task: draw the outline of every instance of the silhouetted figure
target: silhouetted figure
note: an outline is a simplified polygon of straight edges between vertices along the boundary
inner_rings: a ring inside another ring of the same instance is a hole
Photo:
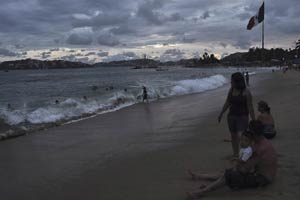
[[[87,97],[85,96],[83,96],[83,100],[86,101],[87,99]]]
[[[148,103],[148,97],[147,90],[145,86],[143,86],[143,102],[146,100]]]
[[[273,117],[271,113],[271,109],[268,104],[267,102],[263,101],[259,101],[258,104],[258,110],[260,114],[258,116],[257,120],[258,120],[262,123],[263,127],[263,134],[267,139],[271,139],[271,138],[275,137],[276,133],[275,124]]]
[[[127,88],[126,89],[125,87],[124,92],[127,92]]]
[[[7,109],[8,111],[12,111],[12,107],[10,103],[7,104]]]
[[[249,86],[249,74],[247,70],[245,77],[247,86]]]
[[[92,88],[93,91],[97,90],[99,88],[97,86],[93,85]]]
[[[227,98],[225,102],[221,112],[218,118],[219,124],[228,107],[229,109],[229,113],[227,116],[227,121],[229,130],[231,134],[231,140],[233,152],[234,157],[238,157],[239,153],[239,142],[240,136],[243,131],[247,130],[248,127],[249,115],[253,121],[255,119],[255,115],[252,102],[252,96],[249,90],[247,89],[244,76],[241,72],[236,72],[231,75],[231,87],[228,93]]]
[[[55,100],[55,104],[59,104],[59,101],[57,100]]]

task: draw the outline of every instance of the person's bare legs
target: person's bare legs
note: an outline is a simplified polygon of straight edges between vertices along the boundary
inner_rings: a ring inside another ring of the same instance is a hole
[[[231,133],[231,142],[233,151],[233,155],[234,157],[238,157],[239,155],[239,134],[237,133]]]
[[[192,170],[187,170],[188,174],[192,177],[193,180],[205,180],[214,181],[218,180],[222,175],[223,177],[223,174],[209,174],[205,173],[197,174],[191,171]]]
[[[226,185],[225,177],[224,175],[215,181],[209,184],[205,187],[201,189],[190,192],[187,192],[187,199],[189,200],[193,199],[197,199],[202,196],[221,187]]]

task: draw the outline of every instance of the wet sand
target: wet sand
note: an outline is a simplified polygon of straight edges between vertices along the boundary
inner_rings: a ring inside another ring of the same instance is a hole
[[[0,185],[1,199],[76,199],[99,199],[108,200],[125,199],[136,200],[141,199],[152,200],[185,199],[185,192],[196,188],[200,185],[190,180],[184,170],[193,169],[210,172],[222,170],[228,163],[227,158],[232,152],[230,143],[223,142],[223,139],[229,136],[225,117],[219,125],[216,119],[225,99],[228,86],[201,94],[191,95],[163,100],[149,104],[140,104],[115,112],[102,115],[89,119],[18,138],[0,142]],[[300,141],[300,126],[298,116],[300,109],[300,73],[288,71],[285,75],[281,72],[259,75],[252,79],[260,80],[250,88],[252,92],[255,106],[258,101],[262,99],[269,102],[278,130],[278,136],[272,141],[279,155],[279,166],[278,175],[275,183],[263,189],[231,192],[228,188],[221,189],[205,199],[298,199],[300,195],[300,163],[299,159]]]

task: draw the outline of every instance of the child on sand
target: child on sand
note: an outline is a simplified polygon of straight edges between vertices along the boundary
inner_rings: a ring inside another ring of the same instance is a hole
[[[248,131],[244,131],[242,135],[241,134],[240,142],[240,146],[239,157],[237,158],[235,158],[231,161],[241,163],[245,162],[252,156],[253,152],[253,150],[251,146],[253,142],[252,138],[251,137],[251,133]],[[235,162],[234,168],[235,170],[236,163]]]
[[[233,165],[232,170],[236,170],[236,167],[238,163],[243,163],[247,161],[252,155],[253,154],[253,150],[251,146],[253,142],[253,140],[251,137],[251,133],[248,131],[244,131],[241,137],[240,142],[240,146],[239,157],[237,158],[232,159]],[[193,180],[197,180],[198,175],[193,172],[190,170],[188,170],[188,172],[191,176]],[[203,185],[202,187],[204,187]]]

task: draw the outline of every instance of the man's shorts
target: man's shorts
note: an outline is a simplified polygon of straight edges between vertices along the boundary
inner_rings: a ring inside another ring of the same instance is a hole
[[[261,187],[266,185],[270,183],[270,181],[262,175],[257,174],[253,173],[242,173],[238,171],[236,171],[232,169],[229,169],[225,171],[225,179],[227,184],[231,189],[235,189],[252,188]]]

